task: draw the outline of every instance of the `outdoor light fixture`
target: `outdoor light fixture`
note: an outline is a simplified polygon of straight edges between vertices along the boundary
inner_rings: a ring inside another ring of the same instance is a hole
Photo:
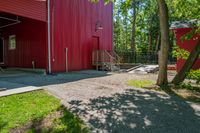
[[[103,27],[100,21],[98,21],[96,22],[95,31],[98,32],[99,30],[103,30]]]

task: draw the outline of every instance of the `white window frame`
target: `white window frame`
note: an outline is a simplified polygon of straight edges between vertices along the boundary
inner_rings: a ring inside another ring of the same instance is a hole
[[[9,38],[9,50],[15,50],[16,48],[16,35],[10,35]],[[13,39],[15,40],[10,40]]]

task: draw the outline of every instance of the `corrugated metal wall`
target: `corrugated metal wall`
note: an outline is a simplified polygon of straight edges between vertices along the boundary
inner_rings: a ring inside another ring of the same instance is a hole
[[[53,0],[52,5],[52,46],[52,68],[54,72],[60,72],[66,70],[66,57],[65,48],[68,48],[68,66],[69,70],[77,70],[88,69],[92,68],[91,63],[93,43],[92,45],[93,40],[93,36],[94,37],[99,39],[99,49],[112,50],[112,4],[104,6],[103,2],[96,4],[92,4],[86,0]],[[96,33],[95,28],[97,23],[101,23],[99,24],[104,28]]]
[[[112,4],[104,6],[103,2],[96,4],[92,4],[86,0],[52,0],[52,44],[52,68],[53,72],[62,72],[66,70],[66,54],[65,49],[68,48],[68,67],[70,71],[75,70],[89,69],[93,67],[91,62],[93,48],[99,47],[99,49],[112,50]],[[16,34],[17,40],[17,49],[13,51],[6,50],[6,55],[7,65],[13,67],[32,67],[31,61],[34,60],[36,63],[36,67],[41,68],[45,68],[47,63],[47,57],[46,50],[47,46],[46,39],[46,35],[47,27],[46,23],[41,22],[28,19],[24,19],[23,23],[11,27],[4,30],[4,38],[7,46],[8,39],[8,35],[12,34]],[[1,11],[30,18],[43,21],[46,21],[46,1],[40,0],[0,0],[0,11]],[[104,29],[96,32],[95,28],[98,22]],[[93,44],[94,40],[98,40],[100,41]],[[98,44],[100,46],[92,46]]]
[[[46,21],[47,19],[47,7],[46,0],[0,0],[0,11],[13,14],[20,16],[21,16],[38,20],[42,21]]]
[[[192,39],[188,40],[182,40],[182,36],[188,33],[193,29],[190,28],[181,28],[174,30],[176,36],[177,46],[181,47],[180,48],[190,52],[192,52],[192,51],[196,45],[197,43],[197,39],[196,39],[197,37],[200,38],[200,35],[194,35]],[[180,71],[184,64],[185,64],[185,60],[184,59],[181,59],[177,60],[177,71]],[[193,66],[194,71],[195,70],[200,68],[200,59],[198,59]]]
[[[35,63],[35,67],[38,68],[46,68],[47,60],[47,53],[46,48],[47,44],[46,39],[46,28],[47,26],[45,22],[38,21],[30,19],[24,18],[20,18],[21,22],[20,24],[6,28],[1,31],[1,33],[3,36],[5,44],[5,65],[9,67],[15,67],[32,68],[32,61],[36,62]],[[10,50],[8,49],[8,45],[9,35],[16,35],[16,49],[14,50]]]

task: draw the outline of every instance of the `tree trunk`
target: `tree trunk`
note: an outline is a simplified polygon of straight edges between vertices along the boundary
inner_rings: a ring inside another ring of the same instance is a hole
[[[126,27],[125,32],[126,36],[125,40],[126,50],[127,52],[128,46],[128,25],[127,20],[128,22],[128,17],[126,13],[125,20],[125,29]]]
[[[158,52],[159,51],[160,41],[161,37],[159,32],[156,42],[156,47],[155,52]]]
[[[131,42],[131,49],[134,53],[135,51],[135,39],[136,25],[136,0],[133,0],[132,3],[133,17],[132,25],[132,29]]]
[[[165,0],[157,0],[159,8],[159,16],[160,24],[161,40],[161,49],[159,53],[159,72],[157,81],[157,85],[161,86],[166,84],[168,83],[167,74],[167,69],[168,57],[169,41],[169,32],[168,15],[168,8],[166,4]]]
[[[152,48],[153,42],[152,33],[150,31],[149,36],[149,42],[148,51],[149,53],[152,52]]]
[[[177,75],[175,77],[172,82],[174,84],[178,84],[184,81],[184,80],[187,75],[187,74],[190,70],[195,62],[198,58],[200,51],[200,40],[198,40],[198,42],[194,49],[193,50],[190,54],[189,58],[187,59],[184,65]]]

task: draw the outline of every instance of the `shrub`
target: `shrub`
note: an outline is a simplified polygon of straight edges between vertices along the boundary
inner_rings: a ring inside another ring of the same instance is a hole
[[[188,73],[187,78],[190,79],[196,80],[196,83],[199,84],[200,84],[200,69],[196,70],[192,70]]]

